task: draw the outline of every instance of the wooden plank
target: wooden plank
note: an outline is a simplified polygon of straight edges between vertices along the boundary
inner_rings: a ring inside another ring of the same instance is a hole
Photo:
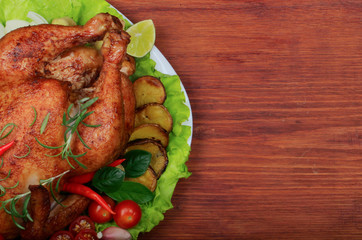
[[[194,134],[190,159],[188,166],[193,175],[187,180],[181,180],[177,186],[173,200],[175,208],[167,212],[163,221],[149,233],[144,234],[141,239],[360,239],[362,234],[362,197],[360,192],[362,179],[361,155],[362,117],[362,70],[361,66],[362,50],[362,3],[353,0],[308,1],[229,1],[225,0],[205,1],[148,1],[110,0],[109,2],[135,22],[146,19],[153,19],[157,33],[156,43],[180,76],[190,97],[194,119]]]

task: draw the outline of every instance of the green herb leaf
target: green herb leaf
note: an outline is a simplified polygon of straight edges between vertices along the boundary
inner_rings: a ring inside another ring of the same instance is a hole
[[[87,101],[91,99],[88,97],[86,97],[82,99],[78,102],[83,103]]]
[[[12,189],[16,188],[19,184],[19,180],[16,184],[10,187],[4,187],[7,189]]]
[[[6,192],[6,190],[1,184],[0,187],[0,197],[1,197],[5,196]]]
[[[74,105],[73,103],[71,104],[70,104],[67,110],[67,115],[70,119],[71,117],[70,116],[70,112]],[[65,117],[65,114],[64,115]]]
[[[10,168],[6,177],[2,179],[0,179],[0,181],[3,181],[9,178],[11,173],[11,169]]]
[[[47,125],[49,119],[50,113],[48,113],[45,117],[43,121],[40,129],[40,130],[41,135],[44,131]]]
[[[64,146],[65,145],[57,146],[58,147],[50,146],[46,145],[42,143],[35,137],[35,139],[42,147],[50,149],[58,149]]]
[[[142,150],[133,150],[126,153],[125,156],[126,161],[121,164],[125,167],[126,177],[129,177],[134,178],[143,175],[148,168],[151,160],[152,154],[146,151]]]
[[[77,159],[83,156],[88,152],[77,155],[73,155],[71,148],[71,143],[75,133],[86,148],[91,149],[85,142],[82,138],[77,129],[80,123],[82,123],[87,126],[83,121],[84,119],[93,113],[93,111],[87,113],[87,108],[97,101],[98,97],[92,99],[88,98],[84,98],[80,100],[81,105],[80,106],[80,110],[72,116],[71,115],[72,109],[74,108],[74,104],[70,104],[66,112],[64,112],[62,121],[62,125],[66,127],[64,134],[64,144],[58,147],[53,147],[45,145],[41,143],[36,139],[39,144],[46,148],[52,149],[61,148],[63,149],[59,154],[53,155],[46,155],[52,157],[60,156],[67,161],[71,168],[76,168],[70,163],[69,158],[71,158],[81,167],[85,169],[88,168]],[[87,125],[92,127],[97,127],[100,125]]]
[[[13,123],[9,123],[5,125],[0,133],[0,140],[5,138],[12,132],[16,125]],[[3,136],[2,136],[5,130],[9,127],[12,126],[12,128],[8,131],[10,132],[8,132]]]
[[[125,200],[132,200],[138,203],[139,204],[143,204],[153,200],[154,196],[154,193],[149,190],[148,188],[141,184],[136,182],[126,181],[125,181],[117,191],[112,193],[106,192],[107,195],[118,202]]]
[[[103,167],[96,172],[92,180],[92,182],[93,186],[97,188],[99,191],[108,193],[118,191],[118,190],[122,184],[123,180],[124,180],[125,174],[121,169],[113,167]]]
[[[54,191],[52,183],[54,182],[50,182],[49,188],[50,188],[51,195],[56,202],[63,207],[67,207],[61,203],[56,197]]]
[[[26,196],[24,200],[23,207],[23,216],[27,218],[28,218],[29,221],[33,222],[33,220],[27,210],[30,200],[31,196],[30,194]]]
[[[90,100],[86,100],[88,101],[86,102],[83,104],[82,104],[80,109],[83,110],[88,108],[89,107],[98,100],[98,97],[96,97]]]
[[[24,158],[28,156],[30,154],[31,150],[29,145],[25,144],[27,146],[28,150],[28,151],[25,155],[21,156],[18,156],[14,154],[13,156],[20,159],[20,158]]]
[[[30,127],[34,125],[36,121],[37,117],[37,113],[36,109],[32,106],[32,107],[34,111],[34,120],[33,121],[30,125]]]
[[[85,122],[80,122],[87,127],[89,127],[96,128],[101,126],[101,124],[94,125],[83,123]]]

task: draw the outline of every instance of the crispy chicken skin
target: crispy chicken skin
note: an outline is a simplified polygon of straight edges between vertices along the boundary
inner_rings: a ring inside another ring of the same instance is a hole
[[[67,170],[71,170],[70,175],[93,171],[105,165],[115,159],[123,150],[133,126],[135,103],[131,85],[127,76],[121,73],[120,69],[126,53],[126,48],[129,41],[129,35],[122,30],[122,25],[118,19],[108,14],[98,14],[90,20],[83,26],[69,27],[54,25],[39,25],[16,30],[3,37],[0,42],[0,129],[8,123],[15,123],[16,126],[9,136],[0,141],[0,143],[5,143],[15,140],[15,145],[3,155],[4,163],[0,171],[0,179],[5,177],[10,169],[12,175],[5,181],[0,182],[5,187],[11,187],[19,181],[19,185],[13,189],[8,189],[4,197],[0,197],[0,201],[4,201],[17,195],[28,191],[28,186],[39,184],[39,180],[56,176]],[[81,168],[70,158],[72,165],[77,167],[74,171],[65,160],[58,157],[49,157],[44,154],[53,155],[59,153],[60,149],[47,149],[38,144],[34,138],[49,146],[59,146],[64,144],[64,137],[65,127],[61,125],[63,114],[74,99],[85,97],[100,98],[88,109],[95,112],[84,120],[87,124],[102,124],[96,128],[86,127],[81,124],[78,129],[81,136],[91,149],[85,148],[78,138],[74,138],[71,147],[73,154],[88,152],[79,159],[88,169]],[[99,71],[92,78],[98,77],[93,83],[81,78],[88,68],[99,67],[99,58],[94,52],[77,47],[86,43],[103,39],[104,41],[101,51],[103,60]],[[19,229],[12,223],[11,216],[0,210],[0,233],[8,239],[16,238],[19,234]],[[65,62],[73,62],[83,58],[83,71],[67,72],[66,78],[73,77],[73,81],[64,81],[64,77],[60,74]],[[40,128],[44,119],[47,114],[51,114],[44,133],[40,134]],[[17,158],[13,155],[21,156],[27,153],[28,149],[27,144],[30,148],[30,154],[24,158]],[[35,124],[30,126],[34,118],[33,106],[36,110],[37,117]],[[97,59],[97,63],[93,65],[86,56]],[[81,49],[81,53],[70,56],[69,49],[75,53]]]

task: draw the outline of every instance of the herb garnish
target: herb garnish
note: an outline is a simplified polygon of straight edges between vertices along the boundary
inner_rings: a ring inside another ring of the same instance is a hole
[[[30,154],[31,150],[29,145],[25,144],[26,147],[27,145],[28,151],[25,155],[21,156],[18,156],[14,154],[13,156],[20,159],[20,158],[24,158],[28,156]]]
[[[16,221],[15,218],[21,218],[25,220],[33,221],[28,210],[28,205],[30,200],[31,194],[30,190],[29,192],[24,193],[18,195],[14,197],[1,202],[0,210],[2,209],[11,216],[14,223],[17,227],[23,230],[26,229]],[[55,180],[55,179],[59,178],[58,181],[57,185],[59,188],[59,182],[62,176],[63,176],[69,172],[69,170],[68,170],[57,176],[44,180],[40,180],[40,185],[44,185],[49,184]],[[25,197],[23,204],[22,211],[20,214],[16,207],[17,202],[24,197]],[[12,188],[16,187],[19,182],[13,187]]]
[[[33,126],[35,124],[37,117],[37,113],[36,109],[32,106],[32,107],[34,111],[34,118],[33,122],[29,125],[29,127]]]
[[[16,123],[9,123],[5,125],[0,133],[0,140],[5,138],[12,132],[16,125],[14,124]],[[10,132],[8,132],[3,136],[2,136],[5,130],[9,127],[12,126],[12,128],[8,131]]]
[[[150,201],[154,198],[154,193],[149,190],[148,188],[141,184],[136,182],[126,181],[121,184],[121,185],[119,189],[115,192],[110,192],[106,193],[107,195],[118,202],[125,200],[132,200],[138,203],[138,204],[142,204],[146,203]]]
[[[119,168],[107,166],[100,169],[96,172],[92,180],[92,184],[98,191],[103,192],[114,200],[119,201],[125,200],[129,199],[141,204],[151,201],[154,197],[154,193],[142,184],[135,182],[128,181],[124,181],[124,177],[138,177],[144,174],[147,170],[149,166],[151,160],[152,154],[146,151],[140,150],[133,150],[128,152],[124,156],[126,160],[122,164],[124,167],[124,171]]]
[[[67,207],[64,205],[56,198],[53,187],[53,180],[55,179],[48,179],[46,180],[40,180],[40,184],[43,184],[45,187],[45,185],[49,185],[49,187],[51,195],[56,202],[63,207]],[[63,173],[63,175],[61,175],[58,179],[57,183],[56,184],[55,191],[58,192],[59,192],[59,186],[60,182],[65,173],[67,173],[69,170],[67,172]]]
[[[113,192],[118,191],[125,177],[125,172],[120,169],[119,168],[106,166],[107,167],[100,168],[95,174],[92,180],[92,185],[96,188],[101,192]]]
[[[14,186],[10,187],[5,187],[1,185],[0,186],[0,197],[4,196],[6,194],[6,190],[8,189],[12,189],[18,186],[19,182],[19,180]],[[1,179],[0,178],[0,182],[5,180],[9,178],[11,173],[11,168],[8,172],[7,176],[5,178]],[[3,158],[1,158],[1,162],[0,167],[1,169],[3,165],[4,160],[3,162]]]
[[[41,135],[44,131],[47,125],[49,119],[50,113],[48,113],[45,117],[41,125],[40,132]]]
[[[77,155],[73,154],[70,146],[75,133],[86,148],[91,149],[84,141],[81,137],[77,129],[80,123],[88,127],[98,127],[101,125],[90,125],[83,122],[85,118],[92,114],[95,111],[88,112],[88,108],[98,100],[98,96],[92,99],[88,98],[84,98],[79,101],[80,105],[79,110],[73,117],[71,114],[72,108],[74,108],[74,104],[71,104],[63,115],[63,120],[62,125],[66,127],[64,135],[64,144],[59,146],[53,147],[55,146],[49,146],[42,143],[36,138],[35,138],[38,143],[42,146],[49,149],[57,149],[62,148],[62,151],[55,155],[45,155],[51,157],[56,157],[60,156],[64,159],[66,159],[69,165],[74,169],[76,168],[70,163],[69,158],[71,158],[80,166],[85,169],[88,168],[77,159],[87,154],[87,152]]]
[[[125,167],[126,177],[135,178],[140,176],[143,175],[148,168],[149,167],[152,156],[152,154],[146,151],[142,150],[131,150],[125,154],[126,161],[121,164]]]

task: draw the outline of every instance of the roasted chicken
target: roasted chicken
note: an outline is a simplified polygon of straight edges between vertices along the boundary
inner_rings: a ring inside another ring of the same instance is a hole
[[[8,123],[14,123],[16,126],[8,137],[1,139],[0,143],[6,143],[15,139],[15,145],[2,156],[4,161],[0,171],[0,179],[5,178],[11,170],[9,177],[0,183],[4,187],[10,187],[18,184],[15,188],[7,189],[5,195],[0,198],[1,202],[28,191],[29,185],[39,185],[40,180],[48,179],[70,170],[69,176],[96,170],[114,160],[123,150],[133,128],[134,119],[135,101],[131,83],[127,76],[120,71],[126,55],[126,48],[129,41],[129,35],[123,31],[123,27],[118,19],[108,14],[98,14],[87,22],[84,26],[69,27],[57,25],[41,25],[22,28],[9,33],[0,40],[0,129]],[[82,168],[70,156],[69,163],[61,156],[53,157],[48,156],[58,154],[63,148],[53,149],[46,148],[38,142],[48,146],[60,146],[65,144],[64,134],[67,129],[62,123],[63,115],[71,104],[79,106],[78,101],[86,97],[91,99],[98,97],[97,101],[87,109],[93,113],[83,120],[87,125],[80,124],[77,130],[88,147],[83,144],[75,133],[70,142],[70,148],[73,155],[86,154],[78,159],[87,168]],[[0,233],[8,239],[17,237],[20,231],[14,224],[10,215],[0,209]],[[103,40],[103,45],[100,53],[83,45],[98,40]],[[44,125],[43,121],[48,114],[49,121]],[[41,218],[35,225],[47,221]],[[44,133],[40,132],[40,127],[44,127]],[[35,124],[31,125],[36,113]],[[21,219],[14,218],[22,225]],[[15,156],[27,156],[21,159]],[[95,124],[99,127],[88,127]],[[20,200],[17,207],[21,208]]]

